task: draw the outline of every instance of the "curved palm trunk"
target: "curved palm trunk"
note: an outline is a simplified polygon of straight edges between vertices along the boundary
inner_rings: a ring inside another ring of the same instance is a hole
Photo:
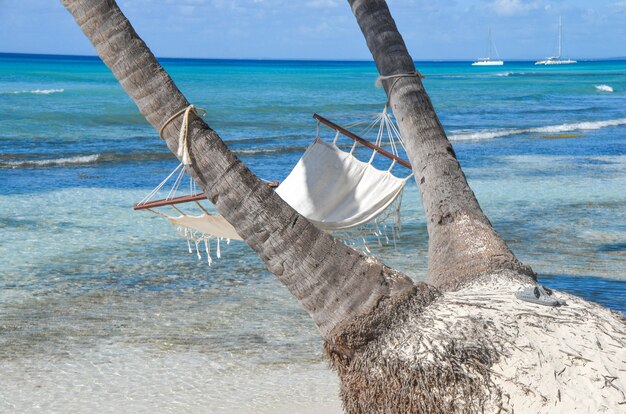
[[[188,170],[218,210],[235,228],[249,246],[260,256],[267,266],[294,295],[311,315],[325,339],[331,338],[358,315],[369,313],[385,298],[411,291],[413,285],[409,278],[352,249],[316,228],[289,206],[268,186],[256,177],[226,146],[219,136],[198,117],[192,117],[189,127],[190,154],[192,163]],[[171,115],[188,106],[188,102],[119,9],[113,0],[63,0],[63,4],[71,13],[98,53],[149,122],[158,130]],[[165,140],[170,150],[176,154],[178,133],[182,116],[175,119],[164,131]]]
[[[390,104],[399,125],[422,197],[429,236],[429,282],[443,289],[456,290],[460,285],[481,275],[507,269],[535,276],[531,269],[519,262],[493,228],[481,209],[466,179],[419,77],[413,76],[384,80],[385,91],[390,95]],[[414,64],[384,0],[348,0],[369,47],[381,75],[409,74],[415,72]]]

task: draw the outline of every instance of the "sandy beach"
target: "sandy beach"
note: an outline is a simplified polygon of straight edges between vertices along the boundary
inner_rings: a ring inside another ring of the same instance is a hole
[[[0,397],[0,411],[8,413],[26,413],[40,410],[47,413],[86,413],[90,412],[111,413],[127,412],[138,413],[179,413],[184,412],[241,414],[264,413],[298,413],[305,414],[342,412],[337,394],[338,385],[336,376],[322,363],[255,366],[253,361],[244,355],[228,365],[207,354],[195,352],[161,352],[127,344],[109,343],[94,349],[81,350],[80,354],[67,352],[58,355],[3,361]]]

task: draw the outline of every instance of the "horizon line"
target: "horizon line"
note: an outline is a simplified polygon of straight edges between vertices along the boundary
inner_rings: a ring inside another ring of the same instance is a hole
[[[260,57],[181,57],[159,56],[154,55],[157,59],[172,60],[213,61],[240,61],[291,62],[343,62],[374,63],[373,58],[369,59],[355,58],[282,58]],[[98,55],[63,54],[51,53],[6,52],[0,52],[0,57],[7,56],[40,57],[54,57],[71,58],[90,59],[102,61]],[[474,58],[447,58],[443,59],[413,59],[414,62],[425,62],[429,63],[444,62],[471,62],[475,60]],[[626,56],[621,56],[594,58],[577,57],[573,56],[572,58],[582,61],[605,61],[626,60]],[[511,62],[533,62],[538,58],[517,58],[513,59],[502,59],[500,60]]]

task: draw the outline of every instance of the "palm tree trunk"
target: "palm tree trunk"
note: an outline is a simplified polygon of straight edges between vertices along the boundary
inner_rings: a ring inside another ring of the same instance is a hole
[[[431,284],[445,290],[453,290],[481,275],[509,269],[534,277],[532,270],[517,259],[494,229],[482,210],[462,171],[455,154],[419,77],[413,76],[385,80],[383,84],[390,97],[390,104],[399,125],[422,197],[429,236],[429,280]],[[384,0],[348,0],[381,75],[411,74],[415,72],[415,66]]]
[[[268,186],[254,175],[227,147],[217,134],[198,117],[192,117],[189,127],[190,154],[192,163],[188,170],[220,213],[231,223],[249,246],[258,254],[268,267],[302,304],[312,317],[325,339],[334,338],[343,325],[351,323],[358,316],[370,313],[383,299],[413,291],[413,284],[409,278],[375,260],[359,253],[316,228],[286,203]],[[96,49],[97,53],[109,68],[149,122],[158,130],[171,115],[188,106],[188,102],[139,36],[113,0],[62,0],[64,4]],[[164,129],[164,137],[167,145],[174,154],[177,150],[177,139],[182,117],[178,117]]]

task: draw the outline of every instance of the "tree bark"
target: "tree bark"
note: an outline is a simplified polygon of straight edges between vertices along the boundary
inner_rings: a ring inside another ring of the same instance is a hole
[[[324,338],[333,338],[340,329],[359,315],[370,313],[385,298],[411,291],[414,285],[409,278],[374,259],[363,255],[316,228],[286,203],[268,186],[254,175],[227,147],[217,134],[199,118],[194,116],[190,119],[189,133],[191,164],[188,171],[218,210],[235,228],[249,246],[259,255],[266,265],[293,294],[312,317]],[[97,53],[109,68],[149,122],[158,130],[171,115],[188,106],[188,102],[139,36],[113,0],[62,0],[64,4],[96,49]],[[182,120],[180,115],[164,129],[164,138],[169,149],[176,154],[178,133]]]
[[[429,283],[445,290],[454,290],[481,275],[509,269],[534,277],[532,270],[519,261],[496,232],[482,210],[466,179],[450,143],[419,77],[408,76],[384,80],[383,85],[389,97],[390,105],[399,125],[421,194],[426,217],[429,237]],[[381,75],[414,74],[415,69],[414,63],[396,26],[385,0],[348,0]]]

